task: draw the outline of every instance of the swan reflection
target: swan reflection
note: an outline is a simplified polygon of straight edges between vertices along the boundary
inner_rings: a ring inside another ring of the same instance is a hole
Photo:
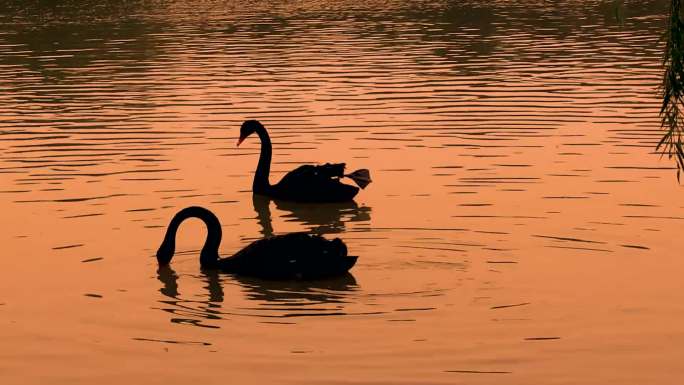
[[[209,296],[207,300],[188,300],[181,298],[178,282],[179,276],[169,265],[159,267],[157,271],[157,278],[163,285],[159,290],[163,295],[169,298],[158,301],[163,305],[159,309],[172,314],[173,316],[170,320],[172,323],[187,324],[200,327],[211,328],[218,328],[218,326],[205,323],[208,320],[218,320],[223,319],[220,302],[223,302],[224,295],[218,271],[204,272],[204,279],[207,284],[204,288],[208,290]]]
[[[179,296],[178,287],[178,276],[174,270],[168,265],[164,265],[159,267],[157,271],[157,279],[164,284],[159,291],[165,296],[175,299]]]
[[[357,283],[351,272],[344,275],[325,280],[307,281],[273,281],[247,277],[235,276],[235,281],[242,286],[247,299],[257,301],[262,304],[273,305],[280,305],[284,304],[305,306],[319,304],[334,304],[347,303],[346,299],[350,291],[354,291],[358,289]]]
[[[158,301],[162,305],[158,309],[171,314],[170,322],[208,328],[220,328],[213,321],[223,320],[238,316],[265,318],[287,318],[294,317],[344,315],[346,304],[350,302],[349,296],[359,290],[356,280],[350,273],[330,279],[309,281],[275,281],[244,277],[228,274],[223,274],[216,270],[203,270],[201,275],[179,275],[169,266],[162,266],[157,271],[157,279],[162,284],[159,291],[165,298]],[[199,296],[195,293],[182,295],[179,281],[189,278],[202,280],[207,294]],[[225,295],[224,287],[230,291],[235,288],[244,295],[231,305],[230,298]]]
[[[274,201],[276,209],[285,213],[283,217],[288,221],[298,222],[308,227],[310,232],[316,234],[333,234],[345,231],[347,222],[370,222],[371,207],[359,206],[353,201],[334,203],[314,204],[275,200],[263,195],[253,194],[252,199],[258,222],[262,228],[261,232],[265,237],[273,236],[272,217],[269,202]]]

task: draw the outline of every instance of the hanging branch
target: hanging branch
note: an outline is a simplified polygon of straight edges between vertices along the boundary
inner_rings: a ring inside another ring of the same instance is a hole
[[[663,101],[660,113],[661,119],[661,127],[667,131],[657,145],[656,150],[667,155],[669,159],[675,158],[677,166],[677,177],[679,182],[681,172],[684,168],[684,118],[681,108],[684,104],[684,23],[680,16],[681,4],[680,0],[671,0],[668,27],[665,35],[666,43],[663,64],[665,68],[661,88]]]

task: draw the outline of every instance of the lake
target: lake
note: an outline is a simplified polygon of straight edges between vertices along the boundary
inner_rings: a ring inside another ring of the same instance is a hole
[[[658,93],[668,1],[494,0],[436,1],[223,1],[217,0],[28,2],[7,0],[0,6],[0,208],[2,215],[0,274],[0,374],[3,384],[187,384],[193,381],[205,384],[671,384],[681,380],[684,348],[683,239],[684,205],[673,162],[654,151],[661,136]],[[200,220],[183,224],[171,268],[158,270],[155,254],[171,217],[182,207],[204,205],[217,215],[223,226],[222,255],[228,256],[265,234],[307,231],[343,239],[358,262],[347,277],[316,282],[269,282],[200,270],[198,255],[206,234]],[[260,147],[256,136],[235,147],[241,122],[258,118],[270,131],[274,149],[271,182],[302,163],[346,162],[348,169],[370,168],[374,181],[349,204],[311,205],[253,199],[251,185]]]

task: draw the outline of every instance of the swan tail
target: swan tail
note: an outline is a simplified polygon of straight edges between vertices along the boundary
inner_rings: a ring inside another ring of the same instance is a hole
[[[372,182],[371,176],[370,175],[370,171],[367,169],[360,169],[351,173],[343,175],[353,180],[361,189],[365,189],[366,186]]]
[[[347,272],[356,264],[358,257],[356,256],[346,256],[343,258],[338,262],[339,266],[336,272],[336,274],[338,274],[343,272]]]

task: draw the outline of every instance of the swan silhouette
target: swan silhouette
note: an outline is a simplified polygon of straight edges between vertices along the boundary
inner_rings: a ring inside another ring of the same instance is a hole
[[[228,258],[220,258],[218,252],[222,234],[220,222],[212,212],[202,207],[192,206],[180,210],[172,219],[167,229],[163,240],[156,254],[159,266],[169,265],[175,252],[175,240],[177,231],[181,223],[189,218],[198,218],[203,221],[207,228],[207,236],[200,253],[200,266],[205,269],[217,269],[227,273],[269,279],[298,279],[309,280],[330,277],[344,274],[355,264],[357,256],[347,256],[347,246],[339,239],[328,240],[320,236],[303,233],[290,233],[257,240]]]
[[[369,171],[365,168],[349,174],[344,173],[345,163],[333,164],[327,163],[323,165],[303,165],[288,173],[275,185],[270,185],[269,178],[272,155],[272,145],[268,134],[264,126],[258,120],[247,120],[241,125],[238,146],[249,136],[255,132],[259,137],[261,142],[260,155],[252,186],[253,193],[267,196],[278,199],[302,202],[340,202],[352,200],[359,190],[357,187],[342,183],[338,180],[343,177],[348,177],[355,181],[361,188],[365,188],[371,181]]]

